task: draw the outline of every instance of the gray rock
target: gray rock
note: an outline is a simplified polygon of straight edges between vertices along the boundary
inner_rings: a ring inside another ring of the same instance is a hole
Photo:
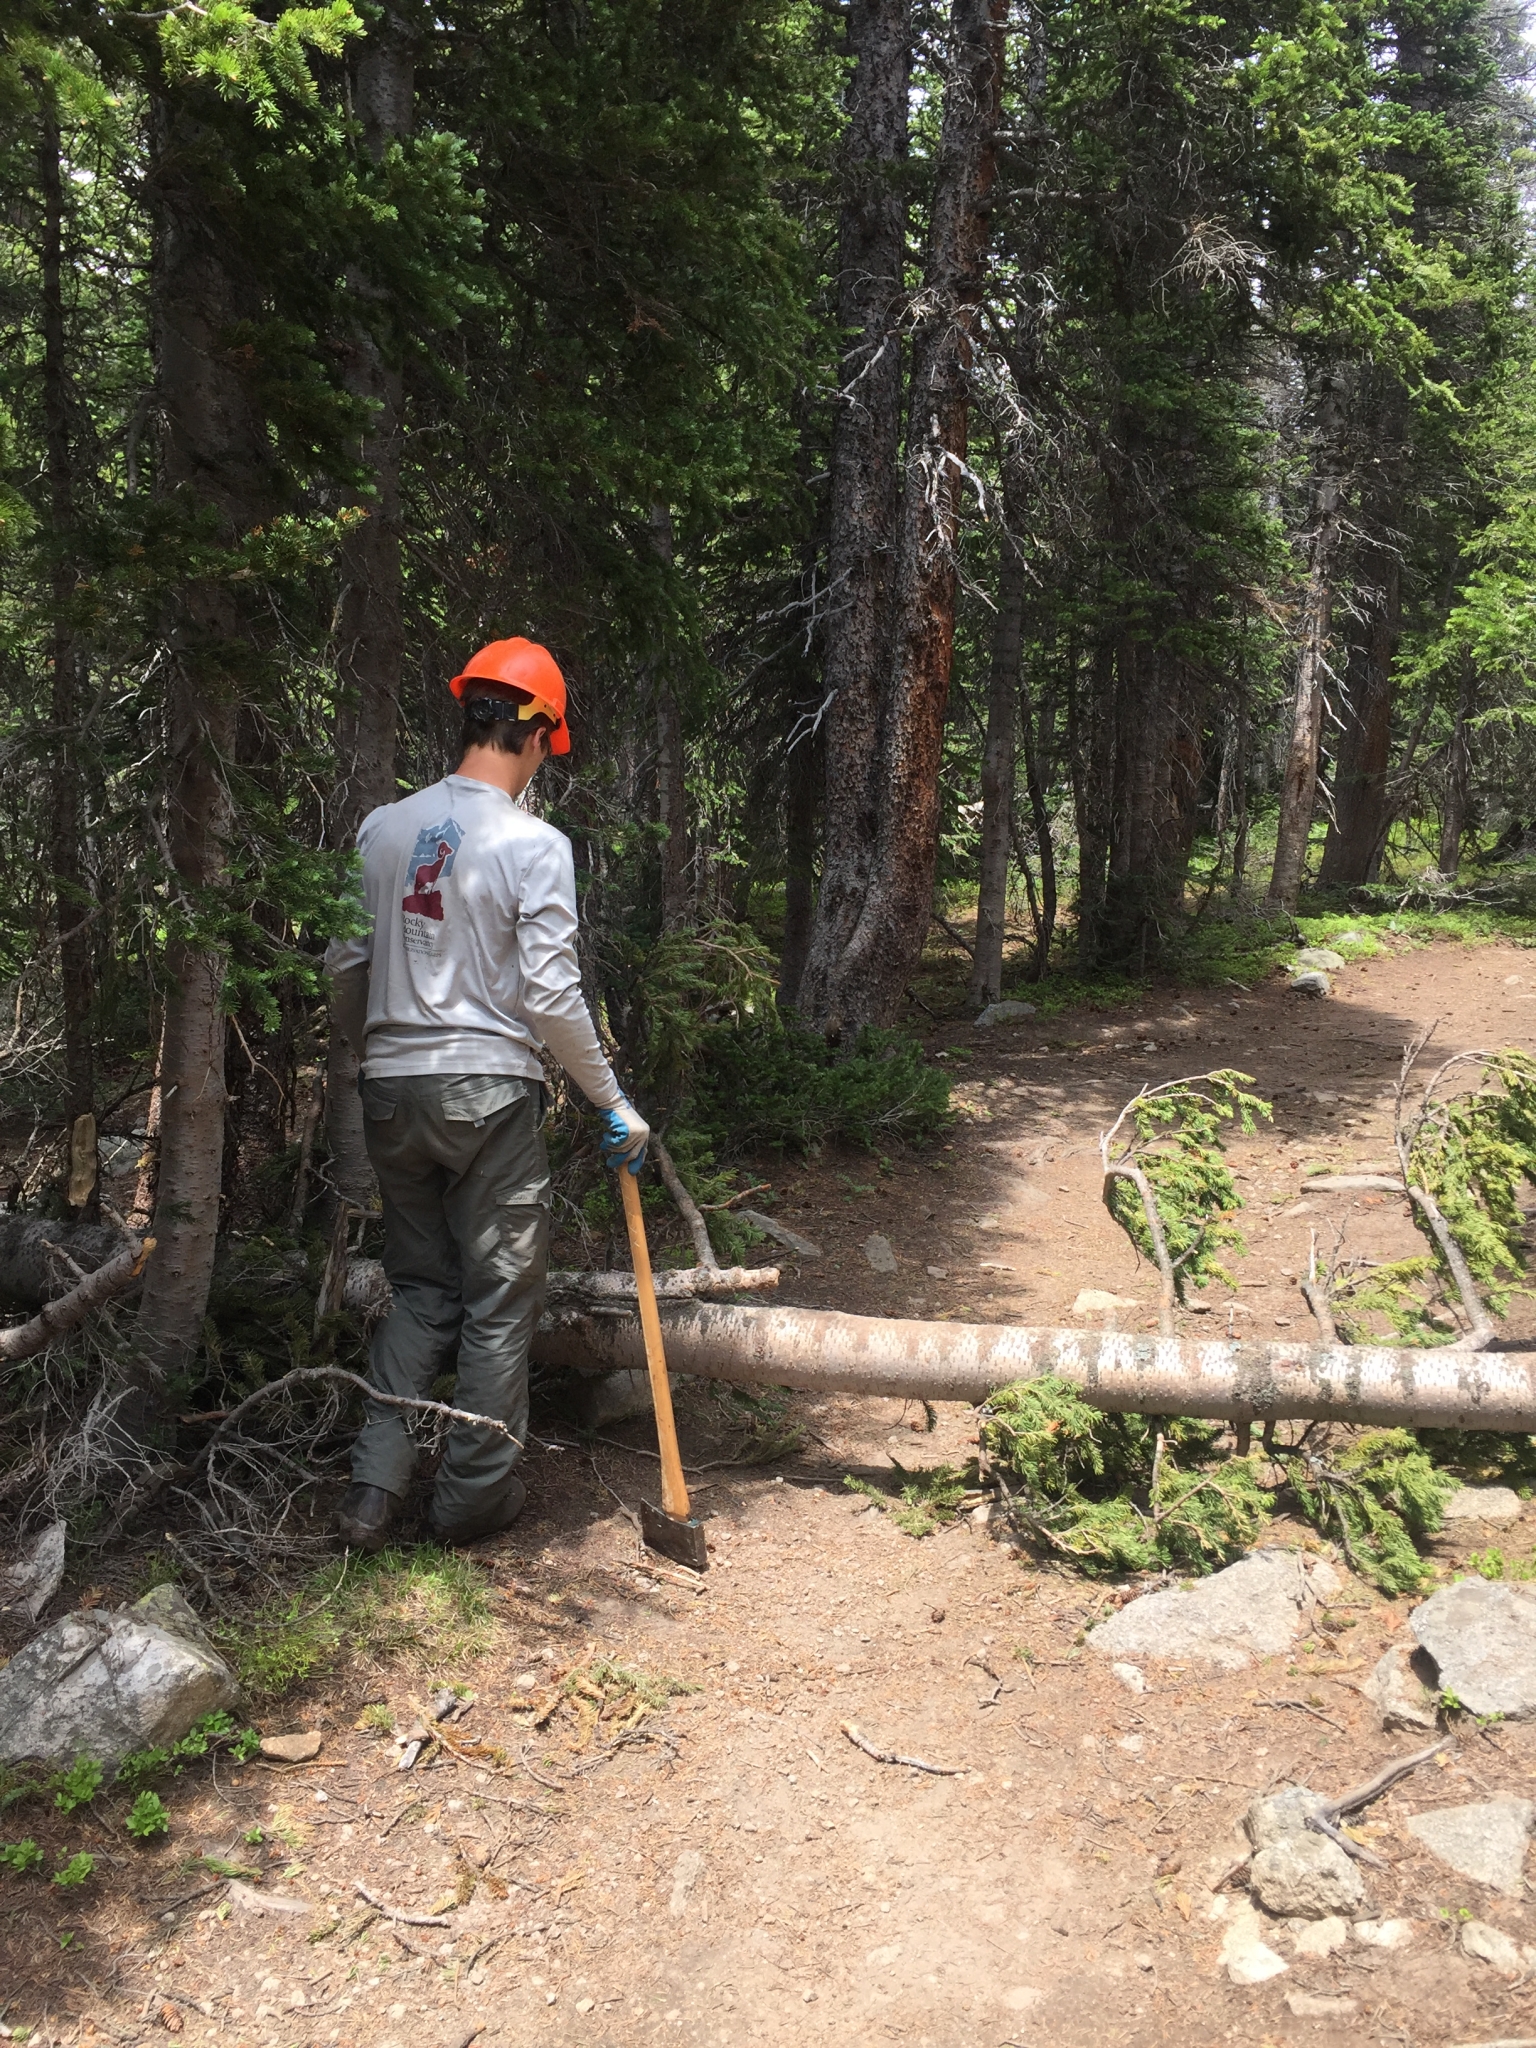
[[[265,1757],[282,1762],[298,1764],[311,1760],[319,1754],[323,1739],[319,1731],[305,1731],[261,1738],[260,1753]]]
[[[1512,1979],[1525,1975],[1536,1963],[1536,1948],[1517,1943],[1507,1932],[1476,1919],[1464,1923],[1461,1932],[1461,1944],[1467,1954],[1490,1964],[1498,1974]]]
[[[1331,983],[1327,975],[1320,971],[1299,971],[1293,974],[1288,984],[1290,992],[1310,998],[1321,998],[1331,994]]]
[[[1255,1850],[1261,1850],[1284,1840],[1308,1833],[1306,1823],[1310,1817],[1326,1815],[1329,1806],[1323,1796],[1307,1787],[1292,1785],[1278,1793],[1254,1800],[1245,1817],[1244,1826]]]
[[[43,1608],[57,1591],[62,1580],[65,1560],[65,1524],[56,1520],[47,1526],[0,1574],[0,1610],[24,1614],[29,1621],[36,1621]]]
[[[1112,1674],[1125,1689],[1134,1694],[1145,1694],[1149,1689],[1145,1675],[1137,1665],[1126,1662],[1116,1662],[1111,1667]]]
[[[577,1412],[583,1428],[595,1430],[653,1412],[653,1402],[648,1373],[642,1370],[617,1369],[600,1373],[581,1373],[575,1391]]]
[[[1437,1710],[1434,1696],[1413,1668],[1414,1657],[1424,1658],[1423,1651],[1410,1653],[1406,1646],[1399,1645],[1387,1650],[1362,1685],[1361,1691],[1381,1712],[1383,1730],[1410,1729],[1433,1731],[1437,1725]]]
[[[1473,1714],[1522,1719],[1536,1715],[1536,1600],[1503,1583],[1471,1578],[1439,1589],[1409,1616],[1410,1629],[1437,1666],[1439,1684]]]
[[[162,1586],[132,1608],[115,1613],[93,1610],[66,1615],[11,1659],[0,1672],[0,1760],[65,1763],[84,1753],[110,1768],[134,1751],[176,1740],[206,1713],[235,1705],[239,1696],[235,1674],[211,1646],[196,1616],[176,1589]]]
[[[1347,2018],[1358,2012],[1358,2000],[1347,1996],[1312,1994],[1298,1989],[1285,1994],[1285,2003],[1293,2016],[1315,2018]]]
[[[1332,1840],[1309,1831],[1289,1834],[1256,1851],[1250,1867],[1250,1885],[1260,1905],[1275,1915],[1319,1920],[1356,1911],[1364,1900],[1364,1888],[1358,1867]]]
[[[820,1246],[771,1216],[753,1209],[742,1209],[737,1212],[745,1220],[770,1238],[803,1258],[818,1259],[824,1255]]]
[[[1326,1597],[1340,1590],[1339,1577],[1324,1560],[1273,1547],[1256,1552],[1193,1586],[1148,1594],[1132,1601],[1087,1636],[1093,1650],[1125,1661],[1148,1657],[1205,1662],[1225,1670],[1243,1669],[1253,1658],[1279,1654],[1289,1649],[1300,1632],[1302,1611],[1310,1596]]]
[[[260,1917],[279,1915],[312,1916],[318,1909],[308,1902],[290,1897],[258,1890],[240,1880],[232,1880],[227,1887],[225,1896],[229,1903],[239,1909]]]
[[[1299,1956],[1326,1958],[1347,1945],[1349,1937],[1349,1923],[1341,1916],[1330,1916],[1319,1920],[1306,1923],[1296,1935],[1293,1943],[1294,1953]]]
[[[1511,1488],[1496,1486],[1478,1487],[1462,1486],[1445,1504],[1442,1515],[1445,1521],[1480,1521],[1503,1524],[1519,1521],[1524,1505],[1520,1498]]]
[[[1036,1007],[1030,1003],[1008,1000],[990,1004],[980,1012],[975,1021],[975,1028],[987,1028],[1000,1023],[1008,1023],[1025,1020],[1036,1015]]]
[[[894,1273],[897,1269],[897,1259],[889,1240],[882,1235],[873,1234],[863,1242],[863,1250],[868,1263],[874,1271],[884,1274]]]
[[[1536,1807],[1530,1800],[1504,1797],[1491,1802],[1431,1810],[1408,1818],[1407,1829],[1437,1857],[1460,1874],[1515,1898],[1524,1895],[1523,1869],[1527,1844],[1536,1816]]]
[[[1313,970],[1331,974],[1342,970],[1346,967],[1345,959],[1337,952],[1324,947],[1308,947],[1300,950],[1295,958],[1294,970]]]

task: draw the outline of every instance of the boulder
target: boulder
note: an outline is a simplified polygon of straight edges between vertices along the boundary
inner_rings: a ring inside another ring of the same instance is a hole
[[[1324,1560],[1273,1546],[1256,1552],[1193,1586],[1152,1593],[1132,1601],[1087,1636],[1093,1650],[1123,1661],[1149,1657],[1203,1662],[1224,1670],[1244,1669],[1254,1658],[1287,1652],[1300,1633],[1302,1614],[1310,1598],[1329,1597],[1340,1589],[1340,1578]]]
[[[981,1011],[975,1020],[975,1028],[989,1028],[997,1024],[1023,1021],[1036,1015],[1036,1006],[1025,1002],[1006,1000],[990,1004]]]
[[[1307,1833],[1308,1818],[1326,1816],[1329,1812],[1328,1802],[1321,1795],[1304,1786],[1293,1785],[1276,1794],[1261,1797],[1252,1803],[1244,1819],[1245,1829],[1255,1850],[1262,1850],[1286,1839]]]
[[[1337,952],[1324,947],[1308,947],[1300,950],[1296,956],[1293,970],[1307,970],[1331,973],[1343,970],[1346,965],[1345,959]]]
[[[1536,1805],[1525,1799],[1505,1797],[1490,1802],[1435,1809],[1408,1818],[1407,1829],[1443,1862],[1462,1875],[1516,1898],[1524,1896],[1523,1870],[1527,1844],[1536,1816]]]
[[[207,1713],[236,1705],[239,1695],[235,1674],[213,1648],[194,1612],[176,1589],[162,1585],[128,1610],[71,1612],[41,1634],[0,1669],[0,1760],[66,1763],[83,1753],[112,1769],[134,1751],[176,1741]]]
[[[1327,975],[1320,971],[1299,971],[1294,973],[1288,983],[1289,992],[1315,999],[1331,995],[1331,983]]]
[[[57,1591],[63,1577],[65,1558],[65,1525],[61,1520],[45,1526],[36,1538],[14,1559],[0,1570],[0,1612],[24,1615],[27,1621],[36,1622],[43,1608]]]
[[[1504,1583],[1471,1578],[1441,1588],[1411,1613],[1408,1626],[1436,1665],[1439,1685],[1475,1716],[1498,1715],[1511,1720],[1536,1716],[1536,1600]]]
[[[1259,1904],[1275,1915],[1320,1920],[1352,1913],[1364,1902],[1364,1888],[1358,1867],[1330,1838],[1310,1831],[1289,1834],[1256,1851],[1250,1867],[1250,1884]]]
[[[1512,1980],[1524,1977],[1536,1966],[1536,1947],[1519,1943],[1503,1930],[1476,1919],[1465,1922],[1461,1930],[1461,1945],[1468,1955],[1486,1962],[1500,1975]]]
[[[1383,1730],[1407,1729],[1433,1731],[1437,1726],[1436,1698],[1414,1667],[1415,1658],[1428,1662],[1422,1650],[1412,1652],[1403,1644],[1387,1650],[1361,1687],[1361,1691],[1381,1712]]]
[[[1519,1496],[1510,1488],[1499,1486],[1476,1487],[1463,1485],[1444,1504],[1442,1515],[1445,1521],[1479,1521],[1501,1524],[1519,1521],[1524,1505]]]

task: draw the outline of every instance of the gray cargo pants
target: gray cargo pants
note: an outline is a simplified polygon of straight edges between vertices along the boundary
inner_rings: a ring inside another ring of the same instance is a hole
[[[519,1441],[459,1423],[449,1433],[434,1492],[433,1519],[450,1527],[497,1505],[519,1460],[528,1422],[528,1352],[542,1304],[547,1267],[550,1188],[541,1084],[510,1076],[416,1075],[363,1080],[361,1088],[368,1153],[381,1189],[385,1236],[383,1262],[394,1306],[371,1340],[370,1374],[380,1391],[423,1398],[458,1354],[454,1405],[503,1420]],[[352,1479],[404,1497],[416,1463],[416,1448],[402,1411],[371,1407],[352,1453]]]

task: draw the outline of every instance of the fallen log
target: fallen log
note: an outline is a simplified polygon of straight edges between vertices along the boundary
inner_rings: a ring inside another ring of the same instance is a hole
[[[89,1274],[121,1255],[131,1241],[114,1226],[77,1224],[20,1213],[0,1217],[0,1301],[31,1309],[71,1291],[83,1274]]]
[[[546,1300],[550,1305],[589,1304],[599,1313],[622,1314],[637,1302],[635,1274],[621,1270],[596,1271],[554,1270],[547,1275]],[[772,1289],[779,1284],[779,1268],[721,1268],[715,1265],[655,1273],[656,1294],[660,1302],[680,1302],[703,1296]],[[347,1263],[341,1307],[373,1316],[389,1308],[389,1290],[380,1261],[355,1257]]]
[[[44,1302],[36,1317],[23,1324],[0,1329],[0,1361],[10,1363],[33,1357],[86,1320],[97,1307],[125,1292],[139,1279],[156,1242],[153,1238],[134,1238],[122,1241],[122,1248],[91,1272],[81,1272],[73,1288]]]
[[[1077,1385],[1093,1404],[1112,1412],[1167,1413],[1226,1420],[1331,1419],[1356,1423],[1536,1431],[1536,1354],[1229,1340],[872,1318],[819,1310],[695,1302],[667,1314],[664,1324],[668,1362],[673,1371],[737,1383],[781,1385],[824,1392],[977,1403],[1009,1381],[1053,1374]],[[533,1356],[541,1364],[601,1372],[644,1368],[643,1344],[638,1321],[562,1306],[548,1312],[534,1339]]]

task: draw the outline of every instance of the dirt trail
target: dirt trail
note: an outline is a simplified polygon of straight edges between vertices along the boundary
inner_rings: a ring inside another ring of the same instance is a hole
[[[387,1739],[353,1727],[363,1702],[386,1697],[405,1720],[427,1689],[419,1673],[352,1672],[267,1718],[266,1729],[322,1728],[319,1765],[238,1771],[175,1799],[172,1841],[145,1852],[102,1842],[104,1881],[94,1900],[0,1882],[0,2019],[42,2026],[37,2038],[390,2048],[539,2043],[901,2043],[907,2047],[1379,2040],[1438,2048],[1531,2034],[1531,1994],[1454,1947],[1465,1912],[1536,1942],[1534,1909],[1453,1876],[1402,1828],[1407,1814],[1502,1793],[1536,1798],[1536,1726],[1464,1730],[1451,1757],[1400,1786],[1366,1817],[1391,1870],[1367,1874],[1371,1910],[1416,1925],[1404,1950],[1350,1945],[1255,1987],[1227,1983],[1203,1874],[1255,1792],[1292,1777],[1337,1792],[1415,1741],[1386,1734],[1356,1688],[1409,1610],[1353,1580],[1295,1654],[1225,1676],[1149,1663],[1150,1692],[1129,1694],[1081,1637],[1121,1594],[1023,1561],[967,1523],[918,1543],[841,1486],[844,1473],[966,1459],[975,1429],[967,1410],[942,1409],[932,1434],[897,1402],[797,1400],[808,1448],[774,1467],[708,1467],[740,1446],[740,1425],[700,1387],[682,1400],[685,1443],[715,1556],[702,1594],[636,1574],[634,1531],[619,1507],[655,1485],[640,1423],[587,1449],[555,1422],[530,1464],[530,1510],[509,1540],[479,1550],[501,1593],[498,1649],[455,1673],[478,1693],[461,1735],[527,1759],[504,1776],[450,1760],[402,1777]],[[1413,1025],[1442,1013],[1444,1045],[1528,1041],[1536,972],[1531,954],[1496,948],[1427,950],[1349,970],[1332,1001],[1307,1005],[1279,990],[1160,1001],[1129,1023],[1090,1016],[934,1039],[975,1048],[959,1091],[969,1114],[933,1158],[827,1163],[782,1177],[782,1214],[826,1254],[785,1277],[787,1299],[869,1311],[1061,1322],[1084,1284],[1155,1302],[1156,1286],[1099,1206],[1096,1133],[1142,1080],[1235,1064],[1277,1099],[1277,1130],[1233,1148],[1250,1206],[1238,1304],[1258,1330],[1299,1320],[1309,1230],[1349,1209],[1352,1246],[1380,1257],[1418,1243],[1390,1199],[1299,1196],[1303,1164],[1383,1161],[1399,1049]],[[634,1741],[601,1763],[574,1701],[534,1732],[517,1711],[555,1669],[613,1656],[699,1688],[638,1723]],[[268,1866],[270,1889],[348,1911],[343,1933],[311,1943],[308,1917],[216,1917],[222,1886],[186,1862],[203,1849]],[[437,1903],[490,1864],[447,1928],[359,1929],[354,1881],[415,1912]],[[1513,1530],[1465,1525],[1436,1552],[1449,1563],[1490,1541],[1523,1558],[1536,1538],[1531,1510]],[[875,1744],[961,1771],[940,1777],[873,1762],[839,1731],[849,1719]],[[1285,1999],[1296,1992],[1355,2000],[1348,2017],[1294,2017]],[[890,1241],[896,1273],[874,1272],[862,1247],[875,1234]],[[1277,1523],[1268,1541],[1316,1541]]]

